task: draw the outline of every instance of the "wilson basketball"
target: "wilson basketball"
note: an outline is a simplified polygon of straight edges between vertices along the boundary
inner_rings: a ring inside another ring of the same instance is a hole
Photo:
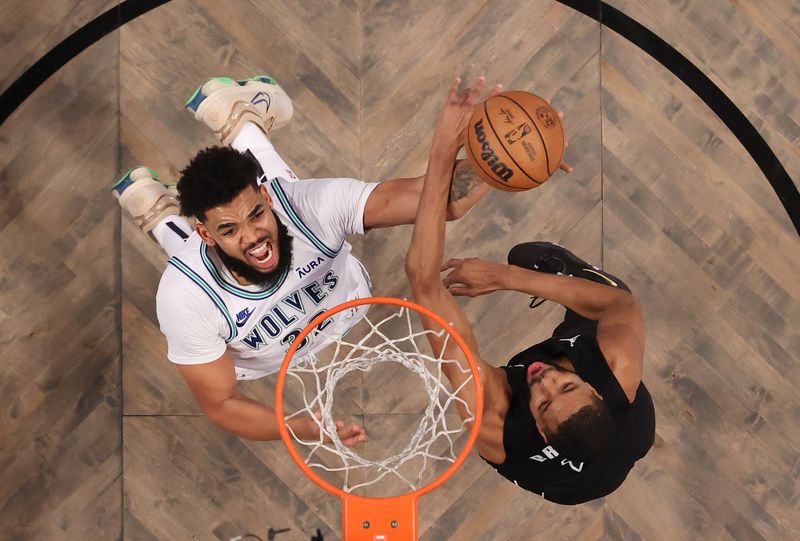
[[[549,179],[562,162],[565,146],[563,126],[557,112],[543,99],[526,91],[506,91],[489,98],[475,109],[467,129],[466,153],[469,163],[480,177],[493,187],[508,191],[522,191],[537,187]]]

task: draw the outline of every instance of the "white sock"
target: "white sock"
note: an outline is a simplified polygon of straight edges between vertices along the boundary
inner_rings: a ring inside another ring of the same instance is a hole
[[[161,220],[152,230],[153,235],[170,258],[174,255],[183,247],[186,240],[193,231],[193,229],[185,217],[178,215],[170,215]]]
[[[297,180],[298,178],[277,152],[268,138],[256,125],[250,122],[245,122],[240,131],[232,142],[231,146],[240,152],[244,152],[248,150],[256,157],[264,171],[266,178],[261,180],[261,183],[265,182],[277,177],[288,180]]]

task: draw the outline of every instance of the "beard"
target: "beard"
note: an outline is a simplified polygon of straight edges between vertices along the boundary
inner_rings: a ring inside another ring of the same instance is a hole
[[[264,272],[254,268],[247,263],[226,253],[217,245],[213,246],[221,261],[231,272],[245,280],[249,283],[265,289],[275,284],[291,265],[292,261],[293,237],[289,234],[288,229],[280,220],[273,210],[272,212],[278,227],[278,264],[274,271]],[[247,250],[267,240],[269,236],[265,236],[251,245]]]

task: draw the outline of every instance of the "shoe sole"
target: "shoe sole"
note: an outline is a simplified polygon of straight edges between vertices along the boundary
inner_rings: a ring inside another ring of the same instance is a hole
[[[580,258],[565,247],[555,243],[543,242],[530,242],[515,246],[508,254],[509,264],[516,264],[530,270],[536,270],[528,265],[520,265],[517,263],[511,263],[510,259],[511,253],[518,246],[524,246],[530,249],[535,247],[544,252],[544,250],[554,250],[562,256],[565,265],[564,272],[555,274],[565,274],[569,276],[575,276],[599,283],[604,283],[612,287],[629,291],[628,287],[618,278],[604,271]],[[541,253],[537,258],[545,254]],[[590,276],[583,274],[587,272]]]
[[[536,242],[529,242],[514,246],[509,252],[507,258],[508,263],[524,267],[530,270],[538,270],[533,268],[533,262],[539,260],[549,252],[557,257],[564,265],[564,273],[570,274],[569,268],[577,267],[570,272],[575,272],[578,268],[593,268],[595,267],[581,259],[569,250],[558,244],[547,242],[538,241]],[[516,251],[524,251],[519,257],[515,255],[514,259],[521,259],[516,263],[512,263],[512,254]],[[532,250],[535,254],[529,254]]]
[[[159,181],[158,175],[151,169],[148,166],[138,165],[132,168],[131,168],[125,172],[111,188],[112,192],[117,199],[120,199],[121,195],[127,188],[118,191],[117,188],[121,185],[128,181],[130,176],[134,170],[144,167],[148,172],[153,180]],[[134,180],[129,182],[132,186],[136,181]]]
[[[227,84],[231,84],[235,83],[239,86],[243,86],[248,82],[253,81],[268,84],[276,87],[282,90],[282,89],[276,80],[266,75],[258,75],[246,79],[236,80],[229,77],[213,77],[208,79],[199,85],[185,103],[184,107],[189,109],[196,113],[203,100],[208,96],[202,95],[201,90],[206,83],[213,80]],[[202,99],[198,100],[198,96],[202,96]]]
[[[184,105],[184,107],[191,110],[196,114],[197,109],[204,99],[209,96],[202,95],[201,90],[206,83],[213,80],[225,83],[236,83],[238,82],[229,77],[213,77],[206,80],[198,86],[189,98]],[[193,102],[195,102],[200,95],[204,96],[192,107]]]

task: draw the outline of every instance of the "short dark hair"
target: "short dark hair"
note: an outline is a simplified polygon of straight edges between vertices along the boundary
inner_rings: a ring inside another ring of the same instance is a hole
[[[566,457],[583,461],[589,461],[598,456],[608,445],[615,431],[615,421],[609,409],[603,400],[593,395],[592,403],[580,409],[567,419],[560,423],[555,432],[544,429],[548,444]]]
[[[183,170],[177,186],[182,215],[195,217],[202,222],[206,220],[206,212],[214,207],[229,203],[248,186],[258,188],[259,165],[253,158],[228,147],[211,147],[199,151]]]

